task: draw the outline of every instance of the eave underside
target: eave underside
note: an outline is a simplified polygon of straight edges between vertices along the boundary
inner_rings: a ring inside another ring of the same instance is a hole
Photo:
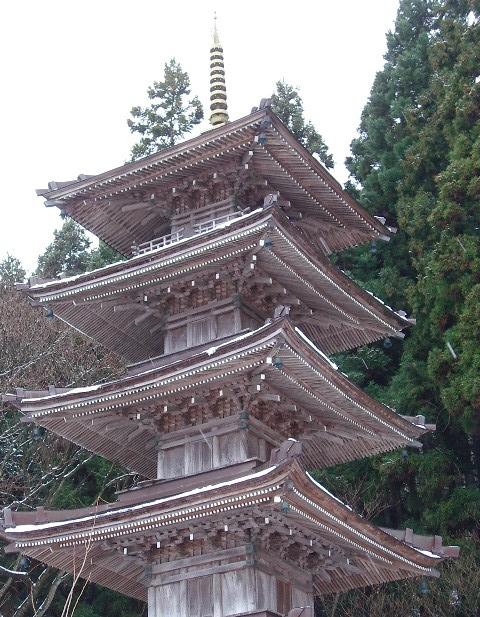
[[[145,564],[140,560],[123,556],[117,552],[105,551],[99,546],[94,545],[87,553],[87,563],[84,564],[85,553],[82,549],[75,557],[71,549],[56,549],[52,552],[49,548],[34,548],[22,549],[22,554],[76,576],[81,571],[80,578],[105,587],[126,596],[146,602],[148,591],[148,578],[145,574]],[[325,595],[333,593],[343,593],[352,589],[378,585],[389,582],[422,576],[422,573],[399,567],[386,567],[373,558],[357,558],[355,567],[327,567],[320,575],[314,576],[314,595]],[[278,564],[282,560],[279,554],[273,556]]]
[[[172,149],[118,169],[54,190],[41,192],[50,203],[58,205],[61,209],[124,255],[130,255],[133,241],[139,243],[153,239],[150,231],[165,221],[160,208],[157,217],[154,211],[149,213],[149,225],[143,225],[144,216],[141,210],[125,209],[126,198],[130,193],[135,204],[135,194],[169,190],[180,187],[194,176],[217,173],[224,166],[236,165],[240,175],[247,155],[249,168],[267,180],[272,190],[279,190],[307,220],[318,221],[320,231],[309,235],[313,245],[318,245],[318,234],[323,238],[322,248],[333,252],[377,238],[388,236],[388,230],[359,206],[315,159],[309,155],[274,115],[257,113],[182,144]]]
[[[15,529],[16,514],[12,512],[14,526],[7,529],[7,536],[16,540],[9,550],[21,552],[48,564],[70,572],[81,572],[81,576],[130,596],[145,600],[151,566],[157,563],[173,562],[189,557],[194,564],[196,555],[206,556],[210,552],[253,544],[253,559],[259,563],[266,558],[308,571],[313,577],[315,594],[341,592],[346,590],[414,576],[435,576],[438,557],[425,555],[360,518],[306,477],[296,462],[290,462],[264,472],[247,477],[244,482],[207,487],[205,493],[174,497],[170,505],[154,507],[156,502],[144,503],[144,513],[127,508],[105,513],[109,521],[95,517],[95,508],[85,509],[85,517],[69,521],[65,511],[60,528],[48,527],[35,532],[35,526]],[[23,513],[21,519],[34,521],[36,515]],[[440,553],[445,555],[453,551],[439,547]],[[48,511],[41,514],[48,518]]]
[[[358,347],[389,336],[397,336],[409,323],[356,285],[325,259],[321,261],[310,254],[307,247],[296,243],[282,226],[283,215],[259,213],[224,230],[191,240],[176,249],[174,245],[146,259],[117,265],[67,281],[23,290],[35,301],[52,309],[57,316],[68,324],[121,355],[129,362],[134,363],[163,354],[162,321],[166,316],[164,307],[153,311],[143,301],[144,295],[153,300],[167,302],[176,287],[187,285],[192,293],[203,286],[208,286],[216,276],[230,278],[240,294],[250,294],[253,299],[262,296],[281,304],[283,296],[279,290],[284,289],[288,296],[298,298],[302,306],[292,308],[291,317],[325,353],[330,354]],[[235,277],[226,271],[233,263],[243,272],[241,277]],[[270,277],[272,283],[255,283]],[[267,231],[267,224],[276,226]]]
[[[207,402],[199,423],[205,432],[211,423],[235,422],[235,415],[247,410],[259,420],[273,423],[270,430],[274,430],[278,421],[264,419],[261,404],[268,404],[268,413],[284,418],[285,424],[272,438],[278,446],[285,438],[294,437],[304,444],[304,462],[307,468],[325,467],[409,445],[418,446],[417,438],[426,432],[374,400],[353,385],[302,339],[284,318],[254,333],[195,356],[144,374],[131,375],[91,391],[67,392],[60,396],[51,395],[45,400],[24,398],[19,403],[26,418],[75,443],[150,478],[156,478],[157,440],[175,439],[175,434],[163,434],[161,427],[169,414],[193,417],[202,399]],[[224,416],[224,407],[219,407],[216,418],[215,404],[228,401],[228,415]]]

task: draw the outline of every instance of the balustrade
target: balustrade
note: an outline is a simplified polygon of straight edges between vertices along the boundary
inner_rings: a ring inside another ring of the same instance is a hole
[[[184,238],[206,233],[224,225],[245,215],[247,211],[236,211],[214,218],[207,220],[203,222],[195,223],[189,228],[183,227],[171,233],[140,244],[136,244],[132,246],[132,255],[137,256],[142,255],[156,250],[175,243]]]

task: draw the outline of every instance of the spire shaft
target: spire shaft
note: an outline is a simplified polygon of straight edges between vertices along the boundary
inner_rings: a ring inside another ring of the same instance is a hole
[[[220,42],[217,29],[216,15],[215,14],[213,45],[210,51],[210,109],[211,111],[210,122],[213,127],[221,126],[228,121],[226,88],[223,49]]]

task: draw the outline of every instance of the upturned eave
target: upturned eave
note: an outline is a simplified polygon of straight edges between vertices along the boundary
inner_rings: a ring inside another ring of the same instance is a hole
[[[24,415],[24,420],[34,422],[59,435],[147,477],[156,478],[157,442],[162,436],[143,424],[153,412],[144,410],[150,405],[160,409],[179,397],[198,396],[205,389],[231,389],[241,376],[251,379],[251,372],[262,375],[259,388],[279,396],[305,410],[315,421],[304,435],[297,437],[305,444],[304,463],[307,468],[331,465],[407,446],[420,447],[419,438],[428,431],[416,417],[408,420],[373,399],[353,384],[286,318],[281,318],[253,332],[244,334],[166,365],[155,366],[148,363],[123,377],[112,382],[96,386],[55,392],[53,388],[44,393],[20,391],[15,395],[8,395],[9,402],[17,405]],[[133,413],[138,406],[144,407],[142,418]],[[233,415],[231,422],[239,421]]]
[[[115,305],[129,294],[148,294],[152,287],[164,295],[171,284],[181,280],[193,281],[211,271],[213,276],[234,259],[256,259],[256,266],[279,285],[298,297],[315,314],[298,316],[298,323],[325,353],[329,354],[357,347],[387,337],[403,337],[402,331],[412,323],[404,314],[397,313],[357,285],[323,256],[315,252],[304,237],[289,226],[285,213],[275,207],[257,210],[233,221],[227,226],[177,242],[156,251],[70,278],[18,286],[19,290],[30,298],[32,304],[48,308],[63,321],[118,353],[131,363],[161,355],[161,337],[152,338],[150,330],[155,324],[153,313],[148,319],[135,322],[144,309],[143,302],[134,303],[129,298],[127,312],[115,313]]]
[[[223,165],[241,165],[242,156],[253,154],[250,165],[257,175],[266,179],[272,189],[280,191],[296,208],[324,224],[323,231],[311,236],[314,242],[320,233],[327,252],[336,251],[375,239],[389,240],[392,231],[361,207],[340,185],[333,177],[296,139],[271,110],[264,109],[206,132],[197,137],[139,160],[94,176],[81,176],[79,180],[70,182],[50,182],[50,187],[36,192],[46,199],[46,205],[58,207],[62,212],[70,216],[124,255],[131,255],[132,244],[151,240],[147,233],[150,226],[142,226],[142,213],[125,205],[125,199],[132,193],[133,203],[135,193],[169,190],[193,175],[215,173]]]
[[[168,530],[184,530],[186,521],[191,541],[201,525],[208,524],[211,531],[218,527],[223,531],[227,519],[231,523],[250,517],[253,509],[264,522],[257,536],[276,532],[286,542],[310,540],[310,551],[324,557],[326,569],[314,572],[314,588],[317,593],[346,590],[359,586],[414,576],[438,576],[437,566],[446,556],[455,554],[456,549],[442,546],[438,540],[432,543],[427,539],[416,536],[410,544],[379,528],[359,516],[305,473],[295,458],[288,458],[275,465],[271,465],[243,476],[212,484],[201,485],[195,490],[158,498],[157,485],[153,484],[148,495],[143,492],[141,502],[125,505],[120,503],[68,512],[62,511],[46,511],[23,513],[4,511],[4,534],[11,542],[7,552],[20,552],[67,571],[73,571],[80,561],[85,563],[81,576],[114,589],[126,582],[114,575],[121,571],[128,581],[126,594],[142,598],[147,583],[137,551],[135,558],[129,556],[129,546],[140,536],[144,545],[148,537],[154,543],[167,536]],[[431,546],[431,550],[417,549],[416,544]],[[325,547],[333,547],[333,552],[325,553]],[[109,570],[111,562],[117,562],[113,570]],[[129,567],[119,567],[124,561]]]

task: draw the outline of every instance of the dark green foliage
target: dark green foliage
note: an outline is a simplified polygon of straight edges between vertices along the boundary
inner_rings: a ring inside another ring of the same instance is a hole
[[[432,13],[436,0],[409,0],[400,3],[395,30],[387,36],[388,47],[384,69],[376,76],[369,100],[362,113],[359,135],[351,144],[352,156],[345,161],[354,179],[362,185],[361,201],[365,207],[376,214],[396,218],[395,206],[397,195],[397,184],[402,174],[401,160],[415,137],[411,130],[411,117],[421,116],[420,97],[426,89],[431,71],[428,61],[429,33],[433,23]]]
[[[109,264],[124,260],[123,256],[104,242],[100,240],[98,247],[92,250],[88,256],[86,267],[87,271],[95,270]]]
[[[142,136],[140,140],[132,149],[132,161],[174,145],[197,124],[203,119],[203,108],[197,96],[190,98],[190,80],[188,74],[182,70],[181,66],[175,59],[171,59],[164,67],[164,81],[156,81],[148,90],[148,96],[152,101],[151,106],[143,108],[139,106],[133,107],[130,113],[133,119],[128,119],[127,123],[132,133],[138,133]]]
[[[25,278],[26,273],[18,259],[8,254],[0,263],[0,291],[13,288],[16,282],[23,282]]]
[[[54,278],[60,275],[74,275],[82,272],[86,270],[88,259],[88,252],[91,242],[88,238],[83,228],[71,219],[66,219],[63,224],[62,228],[54,231],[54,239],[44,252],[38,259],[37,274],[44,278],[49,279]]]
[[[417,578],[364,589],[341,596],[326,597],[319,600],[315,617],[384,617],[388,615],[396,617],[478,617],[478,591],[480,584],[480,573],[470,538],[461,543],[462,559],[458,562],[445,564],[442,568],[442,575],[439,579]]]
[[[57,509],[79,508],[89,506],[97,502],[100,498],[104,501],[115,501],[114,491],[117,485],[111,481],[119,475],[119,470],[117,466],[102,458],[96,457],[89,457],[83,465],[78,471],[67,478],[65,478],[50,499],[50,507]]]
[[[271,96],[272,109],[296,137],[304,147],[308,149],[312,154],[317,154],[326,167],[330,168],[334,166],[332,155],[328,153],[328,148],[322,137],[316,130],[311,122],[306,122],[304,115],[303,102],[297,89],[281,80],[276,83],[276,92]]]
[[[478,582],[472,573],[479,570],[480,554],[480,202],[480,83],[476,83],[480,64],[480,26],[467,16],[472,8],[478,21],[480,4],[459,1],[402,0],[394,33],[389,34],[385,68],[376,78],[361,120],[359,137],[352,142],[352,156],[346,161],[353,177],[350,186],[365,207],[400,228],[391,243],[355,249],[337,257],[337,262],[359,283],[398,308],[407,308],[418,320],[404,342],[387,349],[374,347],[339,357],[336,363],[372,394],[407,415],[423,414],[438,430],[424,439],[423,452],[403,451],[333,469],[319,474],[322,481],[380,524],[397,527],[410,526],[419,532],[444,534],[445,539],[466,546],[459,563],[444,566],[442,580],[428,582],[428,593],[420,598],[409,582],[386,586],[382,591],[356,592],[342,597],[336,606],[336,615],[368,614],[383,614],[386,607],[394,614],[476,615],[479,609]]]
[[[74,617],[139,617],[146,616],[147,612],[144,603],[133,601],[121,595],[104,588],[97,587],[92,585],[88,587],[82,595],[82,600],[74,614]],[[58,607],[58,615],[61,611],[63,598],[59,595],[56,603]]]
[[[60,230],[54,231],[54,240],[50,243],[45,251],[38,259],[37,274],[46,279],[56,278],[60,275],[65,276],[71,276],[99,268],[123,259],[121,255],[102,241],[100,241],[98,247],[90,250],[91,242],[84,228],[72,219],[66,219]]]

